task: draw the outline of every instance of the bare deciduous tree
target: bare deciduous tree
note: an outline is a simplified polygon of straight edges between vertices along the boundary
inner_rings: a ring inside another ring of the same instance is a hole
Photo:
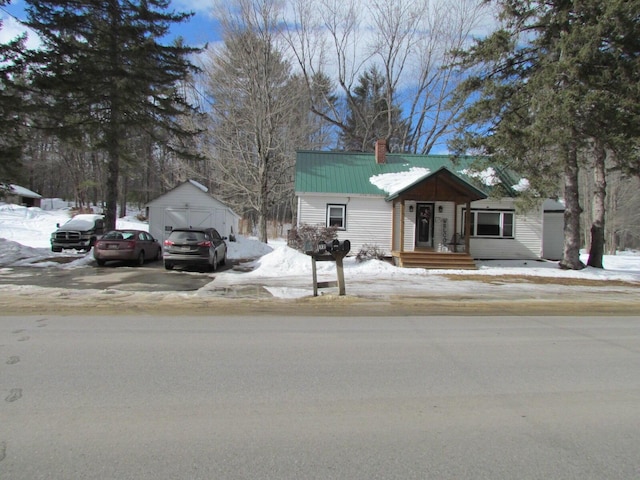
[[[465,45],[479,26],[486,8],[485,3],[475,0],[452,2],[440,0],[376,0],[372,2],[325,0],[310,2],[303,0],[290,0],[290,9],[293,13],[295,28],[289,28],[286,33],[288,43],[309,88],[313,88],[314,79],[320,74],[328,75],[338,87],[340,96],[349,108],[329,97],[314,99],[311,110],[342,131],[348,129],[347,113],[364,116],[367,112],[359,112],[353,93],[357,80],[373,65],[377,65],[384,75],[386,104],[390,106],[387,116],[388,132],[387,140],[391,140],[395,127],[393,105],[404,106],[405,130],[399,139],[387,142],[396,150],[428,155],[450,133],[453,120],[464,103],[464,98],[452,98],[453,90],[460,80],[461,72],[454,65],[455,53]]]

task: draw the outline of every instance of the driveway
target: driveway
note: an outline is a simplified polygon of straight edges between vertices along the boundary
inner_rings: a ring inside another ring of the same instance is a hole
[[[94,289],[101,290],[115,288],[122,291],[155,292],[185,292],[196,291],[212,281],[215,277],[215,273],[199,271],[195,269],[178,269],[171,271],[165,271],[162,262],[150,262],[141,267],[132,267],[120,262],[111,262],[102,268],[90,265],[73,268],[52,268],[12,267],[11,271],[0,273],[0,285],[15,285],[66,288],[78,290]],[[232,268],[231,266],[219,267],[219,271]]]

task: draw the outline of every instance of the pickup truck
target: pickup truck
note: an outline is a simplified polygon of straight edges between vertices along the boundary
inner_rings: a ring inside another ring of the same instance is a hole
[[[57,230],[51,234],[51,250],[54,252],[60,252],[64,249],[72,249],[89,251],[93,246],[98,238],[105,233],[105,224],[103,215],[95,214],[78,214],[63,225],[57,224]]]

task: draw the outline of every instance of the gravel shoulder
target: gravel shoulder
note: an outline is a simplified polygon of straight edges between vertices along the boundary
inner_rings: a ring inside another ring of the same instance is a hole
[[[431,288],[404,286],[387,293],[373,289],[364,281],[347,284],[347,296],[340,296],[330,290],[317,297],[309,295],[298,298],[278,298],[271,295],[266,285],[258,280],[235,289],[222,292],[215,288],[206,288],[193,292],[151,292],[125,291],[114,288],[95,290],[81,290],[11,285],[5,285],[0,293],[0,315],[33,315],[64,314],[104,315],[126,313],[136,313],[155,316],[210,316],[257,315],[365,316],[494,315],[637,315],[640,311],[640,284],[615,281],[541,280],[534,277],[500,277],[466,278],[454,275],[438,277]]]

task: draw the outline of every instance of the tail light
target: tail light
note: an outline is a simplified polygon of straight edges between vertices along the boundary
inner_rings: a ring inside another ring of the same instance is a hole
[[[165,246],[170,246],[174,245],[174,242],[168,239],[163,241]]]
[[[203,240],[205,241],[198,242],[197,246],[198,245],[200,247],[211,247],[212,244],[211,241],[207,240]]]
[[[129,241],[124,244],[124,249],[134,249],[135,247],[135,241]]]

